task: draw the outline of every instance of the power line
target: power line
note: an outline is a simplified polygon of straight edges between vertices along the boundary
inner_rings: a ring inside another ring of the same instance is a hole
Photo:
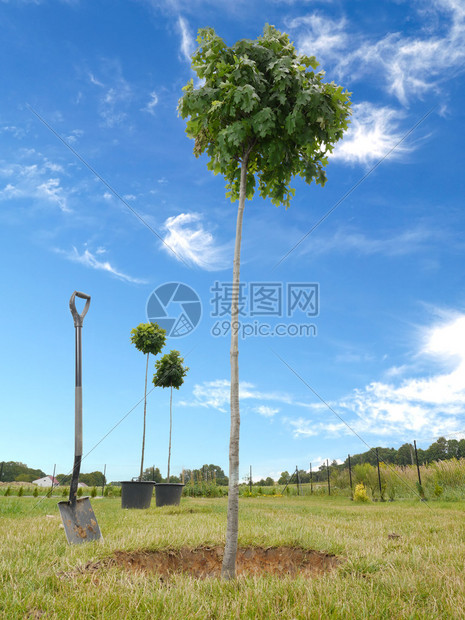
[[[359,187],[392,153],[403,142],[412,134],[415,130],[434,110],[440,104],[436,104],[413,125],[391,149],[361,178],[336,202],[334,206],[330,208],[292,248],[276,263],[272,269],[273,272],[281,263],[285,261],[292,252],[311,234],[341,205],[343,201]]]
[[[343,424],[363,443],[372,451],[376,453],[374,448],[369,445],[326,401],[318,394],[315,389],[306,382],[296,370],[292,367],[278,354],[272,349],[271,350],[273,353],[296,377],[320,400]],[[390,465],[380,458],[379,460],[385,464],[415,495],[420,499],[422,499],[420,494],[403,479]],[[431,509],[431,507],[427,506]]]
[[[191,267],[186,262],[163,238],[130,204],[95,170],[53,127],[28,104],[26,106],[49,130],[56,137],[73,153],[76,158],[80,161],[106,186],[108,190],[124,204],[130,212],[160,240],[175,256],[189,268]]]

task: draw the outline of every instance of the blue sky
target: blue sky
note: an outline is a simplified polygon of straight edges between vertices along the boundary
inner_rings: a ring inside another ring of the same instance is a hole
[[[229,433],[229,336],[212,334],[226,331],[227,316],[216,316],[212,289],[231,281],[236,205],[225,198],[224,181],[206,170],[206,159],[196,159],[176,108],[184,84],[192,77],[189,60],[198,28],[211,25],[230,45],[240,38],[256,38],[267,21],[289,34],[300,52],[316,56],[327,76],[352,92],[353,114],[351,128],[330,159],[325,188],[295,182],[296,195],[287,211],[257,197],[245,205],[241,278],[245,285],[245,325],[275,327],[279,323],[286,334],[309,324],[309,336],[250,336],[240,340],[241,417],[241,478],[253,467],[254,478],[279,475],[281,471],[318,465],[325,459],[342,459],[376,445],[395,446],[415,440],[424,448],[439,436],[465,437],[465,388],[464,189],[463,158],[464,128],[465,7],[460,0],[397,1],[209,1],[9,1],[1,0],[0,211],[3,255],[0,460],[18,460],[47,471],[68,472],[72,466],[74,443],[74,328],[67,304],[72,291],[80,290],[93,296],[83,331],[84,453],[97,446],[83,462],[83,472],[107,467],[109,480],[129,479],[138,473],[142,426],[142,404],[135,408],[102,442],[98,442],[143,398],[145,359],[129,342],[130,329],[147,320],[146,304],[153,291],[165,283],[185,283],[200,299],[203,317],[185,337],[169,337],[167,349],[180,349],[190,370],[183,387],[174,396],[172,471],[214,462],[227,470]],[[169,391],[157,389],[149,395],[145,465],[156,464],[166,476],[169,418]],[[303,304],[286,315],[288,286],[293,284],[308,292],[316,282],[319,287],[319,316]],[[297,242],[354,187],[336,209],[296,247]],[[282,317],[266,316],[274,307],[282,291]],[[175,301],[166,311],[176,319],[183,308]],[[252,295],[272,291],[267,303]]]

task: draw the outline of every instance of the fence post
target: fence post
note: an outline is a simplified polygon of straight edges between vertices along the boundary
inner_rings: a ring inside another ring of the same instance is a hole
[[[376,448],[377,467],[378,471],[379,493],[380,491],[380,501],[384,501],[384,499],[382,496],[382,489],[380,473],[380,468],[379,459],[378,448]]]
[[[328,460],[326,461],[327,471],[328,489],[328,495],[332,494],[331,493],[330,482],[330,474]]]
[[[310,462],[310,478],[311,494],[313,494],[313,480],[312,469],[312,465]]]
[[[352,479],[351,462],[350,453],[348,456],[349,474],[350,488],[351,496],[352,501],[353,499],[353,490]]]
[[[420,487],[422,485],[418,459],[418,455],[417,451],[416,440],[414,440],[414,445],[415,457],[417,469],[419,483]]]
[[[297,495],[300,496],[300,478],[298,468],[296,465],[296,481],[297,491]]]
[[[250,473],[249,482],[250,492],[252,495],[252,467],[250,464]]]
[[[106,463],[104,466],[103,480],[102,485],[102,498],[104,495],[104,493],[106,481]]]
[[[51,488],[49,493],[49,497],[51,497],[53,492],[54,484],[55,474],[56,468],[56,464],[54,464],[53,472],[52,477],[52,483]]]

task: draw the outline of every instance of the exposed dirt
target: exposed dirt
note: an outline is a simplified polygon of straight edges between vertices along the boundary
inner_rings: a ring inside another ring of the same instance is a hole
[[[175,550],[151,551],[140,550],[131,552],[121,551],[114,551],[114,558],[108,558],[106,565],[118,565],[129,571],[138,571],[156,573],[165,577],[175,573],[186,573],[196,578],[219,577],[221,572],[221,566],[223,555],[223,547],[202,547],[198,548],[183,548]],[[341,562],[336,556],[315,551],[289,547],[267,548],[250,547],[238,549],[236,565],[236,572],[238,576],[245,575],[249,576],[267,574],[282,576],[294,576],[301,575],[308,578],[316,576],[330,570]],[[85,568],[92,572],[101,567],[101,563],[89,563]]]

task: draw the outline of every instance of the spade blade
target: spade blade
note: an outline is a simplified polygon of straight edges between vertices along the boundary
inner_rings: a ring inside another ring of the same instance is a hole
[[[59,508],[68,543],[71,544],[79,544],[96,540],[100,540],[102,537],[98,523],[90,502],[89,496],[81,498],[77,498],[74,505],[69,501],[62,501],[57,504]]]

